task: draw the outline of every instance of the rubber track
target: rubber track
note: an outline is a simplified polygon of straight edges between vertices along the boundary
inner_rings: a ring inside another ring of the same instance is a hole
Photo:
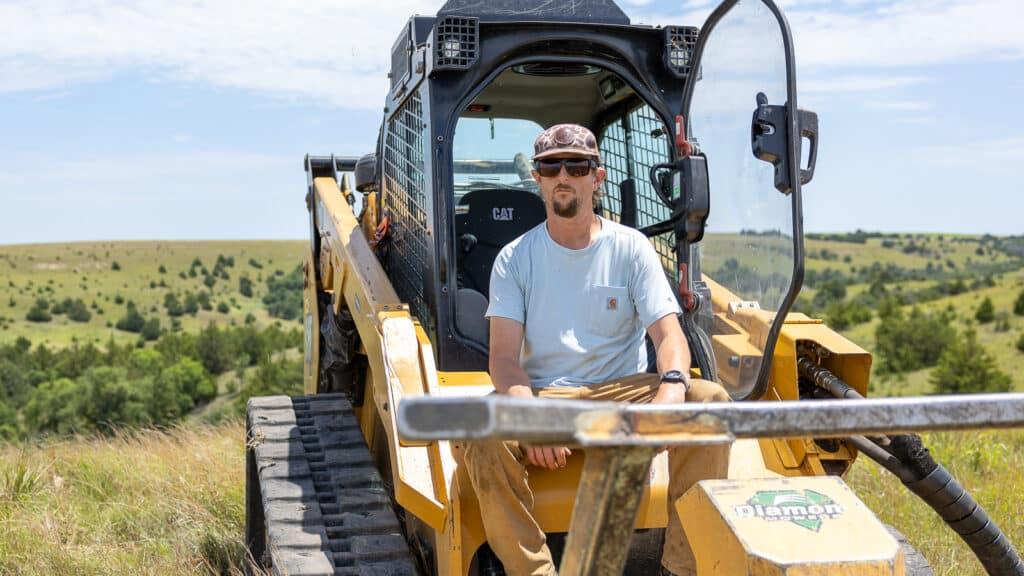
[[[411,576],[418,573],[382,480],[374,465],[349,402],[340,393],[296,397],[276,396],[249,399],[247,407],[249,443],[255,457],[265,521],[268,553],[274,574],[291,576],[356,575]]]

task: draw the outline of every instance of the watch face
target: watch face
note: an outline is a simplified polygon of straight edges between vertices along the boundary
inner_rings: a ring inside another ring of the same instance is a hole
[[[677,380],[683,380],[683,375],[680,371],[676,370],[671,370],[662,374],[661,378],[664,380],[668,379]]]

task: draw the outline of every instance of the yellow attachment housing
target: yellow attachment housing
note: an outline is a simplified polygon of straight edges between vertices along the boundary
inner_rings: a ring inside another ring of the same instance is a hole
[[[838,477],[803,477],[748,480],[702,480],[675,503],[697,562],[699,576],[905,576],[904,555],[897,542],[875,516]]]

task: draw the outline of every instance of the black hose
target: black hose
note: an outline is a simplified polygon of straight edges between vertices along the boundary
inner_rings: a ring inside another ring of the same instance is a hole
[[[916,479],[915,473],[901,462],[894,456],[873,441],[863,436],[854,436],[845,439],[860,451],[874,460],[899,478],[904,482]]]
[[[862,452],[899,477],[906,487],[936,511],[939,515],[969,546],[990,576],[1024,576],[1024,564],[1009,540],[987,513],[946,469],[934,460],[918,435],[908,434],[888,437],[888,445],[880,446],[872,439],[858,437],[847,439]],[[806,357],[798,359],[799,374],[838,398],[858,399],[864,397],[828,370]]]

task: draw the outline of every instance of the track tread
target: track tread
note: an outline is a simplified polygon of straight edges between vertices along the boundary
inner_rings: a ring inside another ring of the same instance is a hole
[[[249,448],[254,456],[266,526],[267,546],[273,573],[291,576],[368,575],[410,576],[417,574],[416,565],[381,479],[363,439],[350,404],[341,393],[294,397],[276,396],[251,399],[247,406]]]

